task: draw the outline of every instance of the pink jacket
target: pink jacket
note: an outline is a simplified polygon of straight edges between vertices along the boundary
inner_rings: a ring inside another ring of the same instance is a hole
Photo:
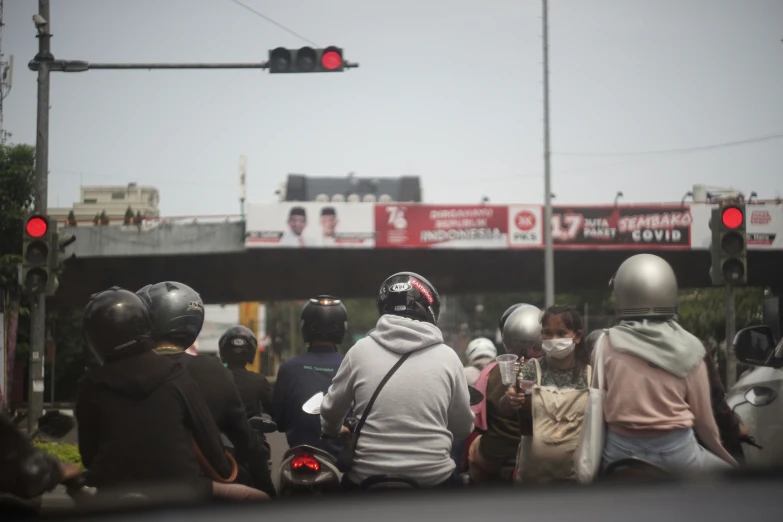
[[[495,367],[498,363],[497,362],[493,362],[487,365],[480,373],[475,385],[474,388],[484,395],[484,399],[479,404],[471,406],[471,409],[475,416],[474,424],[480,430],[487,431],[486,402],[486,397],[489,374]]]

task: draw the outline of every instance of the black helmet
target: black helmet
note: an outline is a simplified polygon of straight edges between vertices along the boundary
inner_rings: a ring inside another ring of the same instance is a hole
[[[439,315],[440,299],[437,291],[434,286],[421,276],[411,272],[400,272],[389,277],[383,282],[380,288],[377,300],[378,311],[381,315],[388,314],[402,316],[421,321],[437,324]]]
[[[347,310],[341,301],[333,296],[322,295],[311,299],[303,306],[300,317],[300,325],[303,338],[308,344],[319,337],[337,344],[342,343],[347,327]]]
[[[83,331],[87,344],[100,363],[127,357],[151,350],[153,346],[151,338],[152,324],[147,307],[139,297],[131,292],[117,287],[113,287],[105,291],[92,295],[84,311],[83,322]]]
[[[502,335],[505,324],[510,315],[519,307],[524,303],[518,303],[513,305],[506,310],[501,317],[499,321],[499,328]]]
[[[250,329],[242,325],[238,325],[230,328],[219,338],[219,349],[220,359],[225,363],[231,365],[237,364],[239,365],[250,364],[254,362],[257,346],[258,345],[256,337]]]
[[[156,342],[167,341],[183,349],[188,348],[194,343],[202,328],[204,320],[204,309],[203,302],[198,293],[188,286],[177,282],[163,282],[152,285],[148,285],[141,289],[137,293],[147,305],[150,311],[153,323],[153,337]]]

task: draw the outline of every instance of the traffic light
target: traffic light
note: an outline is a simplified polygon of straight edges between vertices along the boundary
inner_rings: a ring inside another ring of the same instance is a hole
[[[34,214],[25,221],[25,227],[23,233],[23,252],[22,269],[20,275],[20,283],[26,291],[33,293],[41,293],[46,289],[50,276],[49,266],[50,248],[50,230],[48,217],[38,214]]]
[[[342,72],[345,68],[342,49],[334,46],[321,49],[315,49],[311,47],[303,47],[297,50],[280,47],[269,51],[269,73],[306,73],[329,72]]]
[[[713,285],[719,286],[725,284],[739,285],[747,283],[747,254],[745,208],[745,204],[724,204],[719,207],[713,209],[710,224],[712,231],[711,253],[712,257],[711,277]]]
[[[59,281],[56,273],[62,270],[65,262],[76,256],[75,253],[66,254],[66,247],[76,241],[76,236],[72,234],[65,236],[61,238],[59,233],[55,232],[50,235],[51,241],[49,252],[48,266],[49,270],[49,278],[45,290],[46,295],[50,296],[54,295],[59,286]]]

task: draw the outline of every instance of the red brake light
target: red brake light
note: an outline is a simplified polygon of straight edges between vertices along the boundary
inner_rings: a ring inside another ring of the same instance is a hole
[[[743,215],[741,210],[735,207],[729,207],[722,211],[721,218],[722,222],[724,226],[731,229],[735,229],[741,226],[743,222]]]
[[[342,57],[338,52],[329,50],[323,53],[321,60],[321,64],[324,69],[331,70],[335,70],[339,68],[342,64]]]
[[[27,221],[26,226],[26,231],[28,235],[34,238],[39,238],[45,235],[47,231],[48,227],[47,221],[43,218],[39,216],[33,216]]]
[[[319,461],[309,454],[299,454],[294,456],[291,462],[291,466],[294,471],[306,471],[319,472],[321,467]]]

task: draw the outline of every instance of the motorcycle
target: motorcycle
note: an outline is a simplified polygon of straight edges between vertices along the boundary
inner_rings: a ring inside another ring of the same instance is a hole
[[[634,457],[630,457],[616,460],[608,464],[601,474],[602,479],[608,481],[631,481],[635,482],[644,481],[670,481],[675,479],[675,476],[669,471],[659,466],[642,459]]]
[[[269,415],[265,414],[259,417],[253,417],[249,419],[249,423],[252,429],[262,435],[264,445],[269,456],[267,464],[271,474],[272,470],[271,448],[264,435],[276,432],[278,428],[277,424],[273,421]]]
[[[301,445],[289,449],[285,454],[279,470],[280,496],[300,494],[321,494],[339,491],[343,474],[338,470],[336,459],[329,453],[313,446]],[[409,489],[419,489],[416,481],[403,475],[378,475],[366,478],[359,486],[360,491],[375,491]],[[324,396],[324,392],[319,392],[305,402],[301,410],[311,415],[320,415],[320,409]],[[469,392],[471,405],[480,403],[484,398],[483,394],[474,388],[469,387]],[[344,423],[352,433],[358,423],[356,417],[348,417]]]

